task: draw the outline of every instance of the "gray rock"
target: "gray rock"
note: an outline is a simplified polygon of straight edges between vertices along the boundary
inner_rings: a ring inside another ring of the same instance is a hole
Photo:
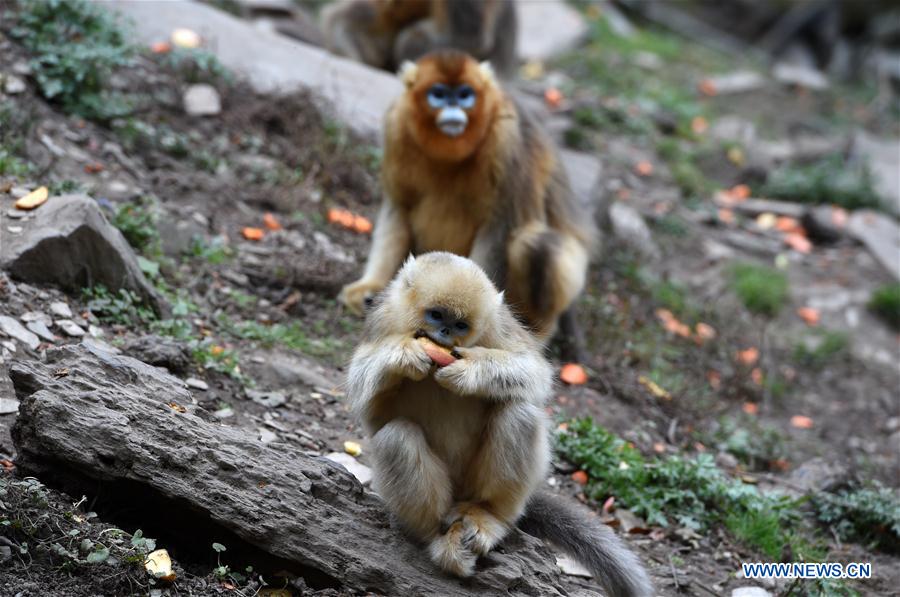
[[[146,363],[159,367],[163,367],[174,373],[185,373],[192,362],[190,353],[184,344],[172,338],[155,335],[145,335],[127,342],[123,348],[126,353]]]
[[[849,234],[865,245],[874,258],[893,275],[896,279],[900,280],[900,225],[893,219],[881,213],[869,210],[857,210],[851,214],[847,227]]]
[[[5,398],[0,398],[0,415],[5,415],[17,413],[19,405],[19,401],[15,399]]]
[[[900,175],[898,175],[898,164],[900,164],[900,139],[889,139],[876,137],[863,130],[859,130],[854,134],[851,150],[851,156],[862,158],[868,163],[873,176],[873,183],[876,190],[890,210],[896,214],[900,214]]]
[[[801,222],[810,239],[818,243],[833,243],[838,241],[844,236],[846,224],[842,226],[835,225],[834,216],[835,208],[832,206],[824,205],[809,208],[803,215]]]
[[[14,208],[10,208],[7,212],[7,216],[11,219],[22,219],[28,216],[28,212],[20,210]]]
[[[185,91],[183,97],[183,106],[186,113],[192,116],[207,116],[216,115],[221,112],[221,99],[217,90],[212,85],[200,83],[189,86]]]
[[[4,92],[10,95],[13,95],[21,93],[25,91],[27,87],[25,81],[17,76],[8,74],[4,76]]]
[[[287,399],[284,393],[275,391],[268,392],[262,391],[248,390],[247,395],[253,402],[269,408],[276,408],[282,406],[287,403]]]
[[[577,47],[588,33],[588,25],[577,11],[561,0],[545,0],[538,2],[518,2],[517,7],[519,26],[517,55],[526,60],[544,60]]]
[[[175,216],[160,218],[157,226],[160,237],[162,250],[169,257],[180,257],[191,250],[196,238],[203,238],[207,231],[206,227],[199,224],[193,219],[188,219]]]
[[[65,334],[71,337],[80,337],[85,335],[85,330],[72,320],[66,319],[63,319],[55,321],[55,325],[61,329]]]
[[[13,338],[33,350],[37,349],[40,343],[40,340],[37,335],[23,327],[21,323],[12,317],[0,315],[0,330],[9,337]]]
[[[52,333],[44,322],[39,320],[26,322],[26,328],[43,339],[49,342],[55,342],[56,338]]]
[[[742,70],[710,78],[709,81],[713,86],[717,95],[724,95],[744,93],[750,91],[756,90],[762,87],[766,84],[766,78],[754,71]]]
[[[627,245],[645,257],[655,259],[659,257],[659,249],[652,237],[650,230],[643,218],[633,207],[619,201],[612,203],[609,210],[609,216],[613,234]]]
[[[203,391],[207,391],[209,387],[205,381],[196,378],[190,377],[184,380],[187,387],[198,390]]]
[[[790,489],[802,490],[804,493],[827,491],[848,480],[849,473],[846,467],[842,464],[819,457],[816,457],[802,464],[791,472],[788,479]]]
[[[333,452],[325,455],[325,458],[344,467],[349,472],[363,485],[369,485],[372,479],[372,470],[368,467],[362,464],[354,457],[344,452]]]
[[[9,192],[14,199],[18,199],[23,197],[31,192],[30,188],[17,186],[11,188]]]
[[[36,212],[35,218],[27,222],[28,227],[22,235],[11,238],[0,245],[0,265],[15,277],[29,282],[55,284],[67,290],[77,291],[86,286],[101,284],[114,291],[123,288],[132,290],[158,312],[164,309],[165,302],[143,275],[133,251],[119,231],[108,223],[95,201],[85,195],[65,195],[52,198]]]
[[[41,322],[48,326],[52,324],[52,318],[46,314],[40,311],[29,311],[20,315],[19,319],[23,322],[27,323],[37,321]]]
[[[339,384],[341,380],[325,376],[323,368],[304,358],[278,352],[269,352],[261,355],[264,360],[262,367],[262,376],[272,381],[271,385],[282,386],[289,386],[297,384],[302,384],[312,387],[330,388]]]
[[[731,597],[771,597],[772,594],[764,588],[752,586],[745,587],[739,587],[732,590]]]
[[[65,319],[72,318],[73,316],[71,309],[67,303],[60,301],[55,301],[50,303],[50,310],[53,315]]]
[[[270,430],[263,428],[258,428],[257,432],[259,435],[259,439],[262,443],[267,444],[277,441],[279,439],[278,435],[274,432]]]
[[[822,71],[812,67],[784,62],[780,62],[772,69],[772,76],[779,82],[789,85],[795,85],[815,90],[823,90],[829,88],[829,83],[828,79]]]

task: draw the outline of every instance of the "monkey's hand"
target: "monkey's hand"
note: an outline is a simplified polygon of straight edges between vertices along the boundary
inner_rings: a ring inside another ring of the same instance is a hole
[[[389,373],[416,381],[420,381],[426,377],[431,370],[433,362],[421,343],[411,336],[402,338],[394,348],[390,349],[390,353],[387,357],[386,369]]]
[[[362,279],[348,285],[344,286],[337,299],[346,306],[349,310],[358,315],[362,315],[371,304],[373,297],[384,288],[384,284],[378,282],[374,282],[364,279]]]
[[[459,395],[482,397],[496,399],[521,399],[536,403],[542,403],[551,392],[553,373],[548,363],[538,355],[477,347],[455,349],[461,358],[451,364],[436,371],[433,378],[439,385]]]

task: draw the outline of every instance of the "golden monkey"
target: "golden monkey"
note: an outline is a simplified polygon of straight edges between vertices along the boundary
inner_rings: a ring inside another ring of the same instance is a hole
[[[528,510],[520,523],[527,531],[550,540],[583,562],[613,596],[643,596],[652,594],[651,584],[637,558],[621,543],[612,530],[569,503],[536,491],[548,472],[550,457],[548,429],[544,407],[553,392],[553,371],[536,339],[519,323],[485,273],[473,261],[444,251],[409,258],[374,306],[367,320],[362,341],[355,352],[348,372],[348,393],[353,409],[372,438],[374,485],[389,509],[411,535],[426,544],[431,559],[446,572],[460,576],[472,575],[477,557],[493,549]],[[450,354],[428,350],[435,345],[450,350]]]
[[[541,340],[548,339],[584,284],[593,232],[591,218],[584,215],[575,200],[553,144],[531,115],[519,109],[497,84],[489,66],[459,52],[447,51],[428,55],[415,64],[406,63],[401,74],[406,90],[388,111],[385,123],[382,180],[385,194],[376,223],[372,247],[362,278],[343,289],[339,298],[353,311],[362,312],[365,302],[385,287],[407,254],[443,250],[470,257],[486,270],[493,281],[506,292],[507,303]]]
[[[498,72],[505,76],[513,75],[516,64],[517,20],[514,2],[510,0],[347,0],[327,6],[323,11],[323,28],[329,50],[379,68],[393,70],[405,60],[415,60],[435,49],[455,49],[467,52],[480,60],[488,60]]]

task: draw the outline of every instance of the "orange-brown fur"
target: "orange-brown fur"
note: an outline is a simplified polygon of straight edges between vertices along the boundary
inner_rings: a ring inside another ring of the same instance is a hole
[[[395,215],[390,226],[376,225],[375,242],[364,278],[343,290],[342,299],[353,309],[361,308],[361,295],[372,294],[383,288],[405,254],[441,250],[473,257],[506,292],[509,304],[544,339],[554,331],[558,316],[569,307],[583,284],[593,231],[575,202],[553,145],[531,116],[521,111],[496,83],[488,68],[459,52],[442,52],[426,57],[402,73],[407,91],[393,104],[386,117],[382,178],[386,203]],[[476,105],[468,112],[468,124],[461,136],[447,137],[435,124],[437,111],[428,105],[426,92],[436,81],[451,86],[468,83],[477,93]],[[381,248],[388,246],[396,251],[391,255]]]

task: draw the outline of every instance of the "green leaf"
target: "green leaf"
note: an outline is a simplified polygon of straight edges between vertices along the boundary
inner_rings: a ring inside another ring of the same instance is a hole
[[[215,542],[212,545],[213,550],[219,553],[226,551],[226,547],[222,544]]]
[[[108,547],[100,547],[100,548],[90,553],[86,558],[86,562],[93,564],[97,564],[105,562],[108,558],[110,554]]]
[[[158,263],[151,260],[145,258],[139,255],[137,258],[139,266],[142,272],[150,278],[154,278],[159,275],[160,267]]]

